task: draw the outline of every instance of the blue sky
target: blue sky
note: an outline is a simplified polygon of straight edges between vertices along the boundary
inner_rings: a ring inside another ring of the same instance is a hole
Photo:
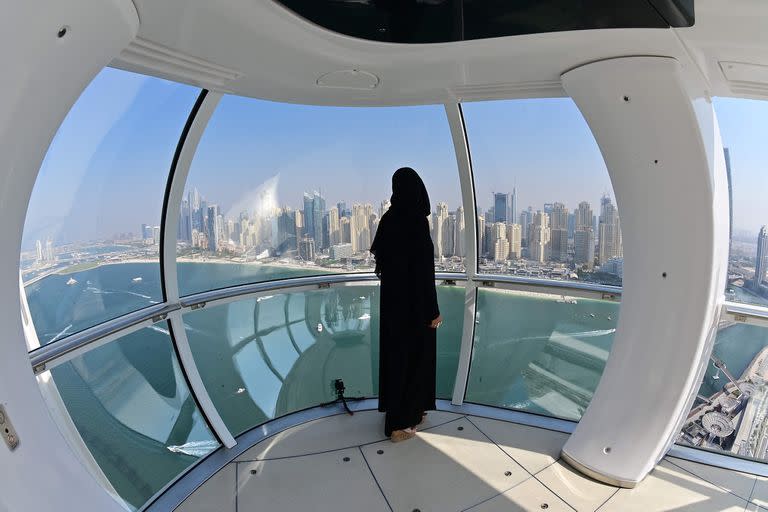
[[[212,118],[198,148],[187,183],[225,211],[252,200],[253,191],[273,186],[278,204],[301,208],[302,192],[320,188],[329,206],[339,201],[378,203],[390,195],[390,176],[396,168],[409,164],[423,176],[433,203],[444,200],[452,211],[461,203],[455,156],[443,107],[344,108],[289,105],[226,95]],[[142,223],[159,224],[165,181],[178,138],[199,91],[193,87],[107,68],[94,79],[66,118],[49,149],[34,190],[25,227],[25,248],[49,236],[60,242],[105,238],[124,232],[138,233]],[[491,191],[506,192],[518,188],[518,207],[542,208],[544,202],[562,201],[571,209],[585,199],[597,210],[601,194],[613,195],[608,174],[596,144],[581,114],[569,98],[467,103],[464,110],[473,161],[478,202],[482,210],[491,205]],[[763,199],[768,186],[765,164],[768,160],[768,101],[717,99],[716,107],[725,146],[730,147],[733,173],[735,228],[756,232],[768,219],[768,203]]]

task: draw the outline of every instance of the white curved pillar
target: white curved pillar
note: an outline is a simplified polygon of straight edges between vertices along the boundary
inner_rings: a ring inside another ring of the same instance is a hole
[[[50,142],[72,105],[94,76],[118,54],[137,35],[139,20],[131,0],[39,0],[4,2],[3,9],[5,24],[0,34],[0,61],[3,67],[0,103],[0,216],[4,221],[3,242],[0,246],[0,304],[0,324],[4,328],[0,346],[0,401],[5,407],[21,441],[13,452],[0,440],[0,511],[52,510],[115,511],[123,510],[97,482],[75,456],[56,426],[44,401],[31,368],[24,337],[20,307],[18,267],[22,232],[28,203],[37,174]]]
[[[686,76],[677,60],[661,57],[625,57],[591,63],[563,74],[563,86],[579,107],[597,141],[610,174],[621,219],[624,254],[623,290],[620,316],[610,356],[591,404],[561,453],[571,465],[597,479],[630,488],[642,480],[664,454],[676,436],[693,399],[712,348],[727,270],[729,204],[722,147],[712,104],[695,76]]]

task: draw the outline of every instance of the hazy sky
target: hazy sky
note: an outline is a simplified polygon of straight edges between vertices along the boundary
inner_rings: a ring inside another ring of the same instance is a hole
[[[277,204],[301,208],[303,192],[320,189],[329,207],[339,201],[372,203],[377,208],[381,200],[389,197],[391,173],[400,166],[412,166],[423,176],[433,203],[444,200],[452,211],[461,203],[455,156],[443,107],[349,108],[299,106],[228,96],[222,99],[199,145],[187,183],[225,212],[252,202],[267,190]],[[141,223],[159,224],[166,177],[178,139],[199,89],[107,68],[91,83],[64,121],[48,152],[34,190],[25,227],[25,248],[49,236],[60,242],[110,237],[115,233],[139,233]],[[535,99],[468,103],[464,110],[474,167],[478,204],[483,210],[491,205],[491,192],[518,191],[518,210],[530,205],[539,210],[545,202],[562,201],[572,210],[584,199],[597,211],[601,194],[613,195],[608,174],[595,142],[581,114],[570,99]],[[768,223],[768,174],[763,169],[768,157],[768,101],[718,99],[715,103],[725,146],[730,147],[733,179],[735,228],[757,232],[761,224]]]

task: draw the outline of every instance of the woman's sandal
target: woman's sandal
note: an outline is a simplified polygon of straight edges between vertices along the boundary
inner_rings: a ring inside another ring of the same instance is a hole
[[[393,443],[404,441],[412,438],[416,436],[416,431],[411,428],[406,429],[398,430],[393,431],[390,438]]]

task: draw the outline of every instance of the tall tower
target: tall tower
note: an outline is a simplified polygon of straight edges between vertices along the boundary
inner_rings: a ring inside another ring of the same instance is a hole
[[[533,216],[533,220],[530,229],[530,240],[529,247],[531,259],[540,263],[545,262],[548,258],[548,254],[550,247],[550,238],[549,215],[538,210]]]
[[[328,212],[329,234],[329,241],[330,245],[336,245],[341,243],[341,234],[339,218],[339,212],[337,208],[333,208]]]
[[[557,202],[553,204],[552,211],[550,218],[550,225],[551,247],[550,258],[555,261],[562,262],[567,261],[568,238],[568,211],[563,203]]]
[[[574,243],[574,262],[578,265],[583,265],[590,270],[594,267],[595,233],[593,227],[593,213],[590,204],[585,201],[578,204],[578,209],[574,211],[575,220]]]
[[[508,209],[509,205],[509,194],[505,193],[493,193],[494,203],[494,215],[493,222],[507,222]]]
[[[434,246],[434,256],[438,258],[442,257],[445,253],[444,240],[446,238],[445,233],[447,228],[448,214],[447,204],[443,202],[437,202],[435,216],[433,227],[433,233],[432,237]]]
[[[521,256],[521,244],[522,238],[521,227],[518,223],[507,225],[507,240],[509,243],[509,255],[510,259],[519,259]]]
[[[518,218],[517,215],[517,196],[516,187],[514,187],[510,196],[509,207],[509,211],[507,217],[507,222],[511,224],[512,223],[516,223]]]
[[[598,259],[600,266],[612,258],[623,256],[622,239],[618,211],[608,196],[604,196],[601,200],[601,213],[598,233],[599,239]]]
[[[465,227],[464,211],[462,206],[459,206],[455,212],[455,220],[456,218],[454,240],[455,250],[455,256],[463,257],[466,256],[466,245],[465,236],[466,232]]]
[[[753,281],[753,289],[758,290],[765,277],[765,273],[768,268],[768,231],[765,225],[763,225],[760,230],[758,235],[755,268],[755,273]]]

